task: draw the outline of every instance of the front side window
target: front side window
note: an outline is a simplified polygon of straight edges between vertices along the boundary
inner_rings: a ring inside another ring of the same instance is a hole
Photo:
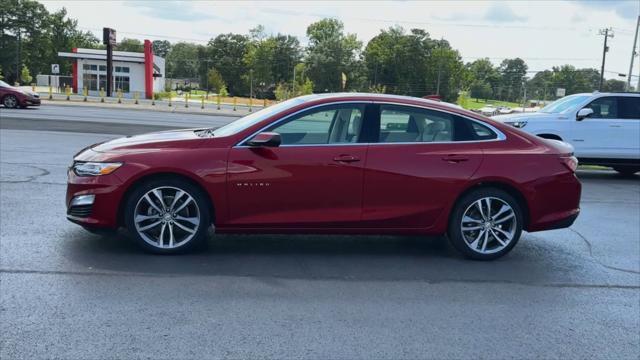
[[[443,142],[454,141],[454,128],[453,115],[430,110],[403,106],[389,105],[381,105],[380,110],[380,125],[379,142],[384,143],[431,142]]]
[[[314,109],[293,117],[282,123],[277,124],[271,127],[267,130],[279,133],[282,138],[282,145],[306,145],[340,143],[357,143],[360,132],[364,113],[364,105],[359,104],[349,105],[327,106],[318,109]]]
[[[620,119],[631,119],[640,120],[640,97],[630,96],[626,96],[622,97],[618,97],[618,110]]]
[[[618,117],[618,103],[616,97],[602,97],[593,101],[588,105],[584,108],[589,108],[593,110],[593,114],[588,117],[596,119],[612,119]]]

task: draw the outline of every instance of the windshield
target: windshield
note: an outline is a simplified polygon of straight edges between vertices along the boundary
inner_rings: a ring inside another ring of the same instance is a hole
[[[288,108],[298,105],[306,101],[304,98],[295,98],[270,106],[254,113],[241,118],[220,128],[214,130],[214,135],[222,137],[232,135],[252,126],[269,117],[285,110]]]
[[[571,95],[566,97],[559,99],[544,107],[538,112],[547,113],[562,113],[569,110],[573,109],[582,103],[591,96],[589,95]]]
[[[0,87],[11,87],[10,85],[1,80],[0,81]]]

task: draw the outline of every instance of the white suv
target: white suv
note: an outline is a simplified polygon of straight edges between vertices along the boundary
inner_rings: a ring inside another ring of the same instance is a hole
[[[640,171],[640,93],[600,93],[596,92],[570,95],[560,99],[546,106],[536,113],[515,114],[496,116],[492,118],[544,138],[560,140],[571,144],[581,164],[609,166],[622,174],[631,175]]]

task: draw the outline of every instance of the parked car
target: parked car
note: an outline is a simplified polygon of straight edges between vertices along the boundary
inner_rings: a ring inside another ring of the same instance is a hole
[[[511,108],[506,106],[499,106],[498,109],[498,114],[510,114],[514,112],[515,111]]]
[[[485,116],[493,116],[498,114],[499,110],[498,108],[493,105],[487,105],[477,110],[479,113]]]
[[[350,93],[303,96],[271,106],[217,129],[191,129],[160,132],[116,139],[88,147],[77,154],[69,170],[66,202],[68,219],[92,230],[125,226],[139,245],[154,253],[172,253],[188,249],[202,241],[210,227],[219,233],[307,233],[448,235],[454,246],[466,256],[477,259],[494,259],[508,253],[518,241],[523,230],[530,232],[571,226],[578,215],[581,186],[574,173],[577,164],[570,147],[562,142],[546,140],[448,104],[423,99],[391,95]]]
[[[9,85],[0,79],[0,102],[7,108],[16,108],[18,107],[25,108],[28,106],[39,106],[41,102],[38,94],[29,90],[23,89]]]
[[[535,113],[517,114],[493,117],[495,119],[544,138],[560,140],[571,144],[575,149],[575,153],[581,164],[586,164],[608,166],[625,175],[631,175],[640,171],[640,93],[602,93],[596,92],[571,95],[562,98],[546,106]]]

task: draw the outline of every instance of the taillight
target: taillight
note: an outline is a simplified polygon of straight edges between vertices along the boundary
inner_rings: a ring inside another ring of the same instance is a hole
[[[570,171],[575,172],[578,166],[578,159],[574,156],[562,156],[560,158],[562,162]]]

